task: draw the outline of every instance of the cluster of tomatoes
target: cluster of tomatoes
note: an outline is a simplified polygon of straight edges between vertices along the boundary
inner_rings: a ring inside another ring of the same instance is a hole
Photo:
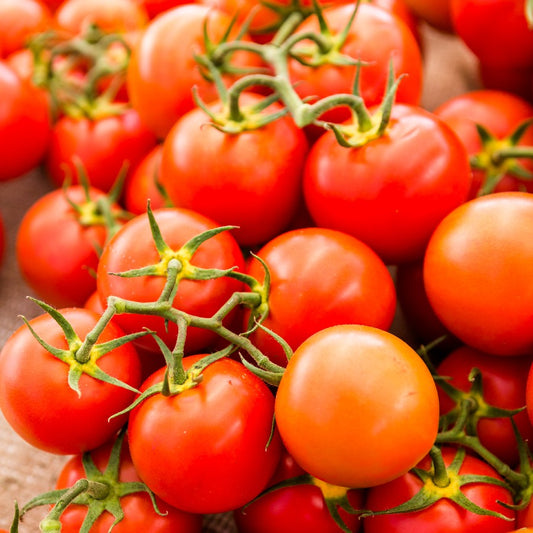
[[[206,518],[230,513],[239,533],[449,531],[463,532],[533,531],[533,468],[528,445],[533,437],[533,284],[529,269],[533,258],[533,32],[527,24],[533,13],[530,0],[498,0],[487,9],[480,0],[319,2],[201,0],[192,4],[168,0],[6,0],[0,7],[0,181],[14,180],[40,165],[56,187],[28,208],[17,231],[17,264],[43,313],[15,330],[0,351],[0,409],[13,429],[34,448],[70,457],[52,491],[16,506],[11,533],[35,506],[50,505],[40,531],[107,531],[200,532]],[[417,26],[421,20],[460,36],[478,57],[485,89],[460,95],[429,112],[420,105],[425,50]],[[413,335],[404,339],[390,331],[399,306]]]

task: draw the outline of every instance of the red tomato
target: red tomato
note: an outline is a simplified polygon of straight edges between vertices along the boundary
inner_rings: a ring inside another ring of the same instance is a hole
[[[489,65],[525,68],[533,67],[533,32],[529,26],[526,17],[524,0],[450,0],[452,21],[456,33],[482,63]],[[491,28],[487,33],[486,28]]]
[[[69,386],[67,379],[70,366],[54,356],[38,343],[27,326],[23,325],[11,335],[0,353],[0,407],[7,421],[18,434],[34,447],[56,454],[76,454],[92,449],[108,441],[125,422],[126,416],[108,418],[127,407],[135,399],[135,393],[117,385],[105,383],[83,373],[79,381],[80,395]],[[128,343],[100,357],[97,362],[98,367],[106,373],[135,388],[140,385],[140,362],[135,349]],[[68,346],[63,332],[51,315],[43,314],[30,321],[31,326],[44,341],[57,348],[67,350]],[[68,308],[60,310],[82,341],[91,330],[99,319],[99,315],[87,309]],[[109,324],[100,336],[97,342],[102,343],[123,336],[123,332],[113,324]]]
[[[99,28],[108,33],[124,33],[138,30],[144,27],[148,21],[147,14],[141,5],[130,0],[65,0],[55,12],[54,17],[57,28],[75,35],[84,32],[90,24],[96,24]]]
[[[363,325],[341,325],[324,329],[305,340],[294,353],[281,380],[276,397],[275,413],[280,435],[288,451],[302,468],[312,475],[329,483],[346,487],[361,488],[382,484],[405,473],[428,453],[437,435],[439,412],[437,389],[431,374],[417,353],[399,338],[383,330]]]
[[[166,396],[155,394],[146,399],[131,412],[129,422],[129,442],[133,462],[141,478],[154,493],[170,504],[190,512],[214,513],[232,510],[249,502],[263,490],[280,460],[281,446],[277,430],[271,435],[274,410],[274,397],[264,382],[235,360],[225,358],[209,365],[202,373],[202,379],[199,384],[176,395]],[[165,368],[150,377],[143,385],[143,389],[162,381]],[[184,363],[186,370],[202,356],[185,357]]]
[[[51,21],[51,14],[47,6],[38,0],[3,0],[0,4],[0,50],[5,57],[18,50],[25,48],[28,43],[29,38],[48,29]]]
[[[52,191],[37,200],[25,213],[18,228],[16,240],[16,253],[18,266],[25,281],[35,292],[37,296],[55,307],[82,306],[91,293],[96,290],[95,274],[99,259],[98,252],[104,245],[108,235],[103,216],[95,203],[106,195],[95,187],[88,190],[89,201],[82,186],[76,185]],[[77,213],[68,200],[80,206],[84,213]],[[93,219],[91,225],[87,225],[89,218]]]
[[[18,177],[35,168],[42,160],[47,152],[50,135],[49,103],[45,93],[34,86],[27,80],[20,78],[17,73],[4,62],[0,60],[0,93],[2,97],[2,104],[0,108],[0,162],[0,182]]]
[[[369,325],[387,330],[391,325],[396,307],[396,298],[393,280],[385,265],[371,249],[355,238],[341,232],[319,228],[306,228],[281,234],[265,245],[257,254],[269,267],[271,279],[269,302],[269,314],[262,324],[277,333],[295,349],[312,334],[329,326],[352,323]],[[287,361],[279,343],[270,335],[257,329],[250,337],[254,344],[278,364],[285,366]],[[258,260],[252,260],[247,272],[258,280],[263,281],[264,270]]]
[[[516,355],[532,353],[533,345],[533,316],[530,310],[533,303],[533,281],[530,274],[530,266],[533,259],[533,197],[530,193],[514,192],[502,192],[481,197],[467,202],[450,213],[439,225],[429,241],[424,262],[424,282],[428,298],[436,314],[447,328],[466,344],[485,352],[497,355]]]
[[[404,0],[410,10],[420,19],[428,23],[437,29],[446,32],[453,33],[453,26],[451,16],[451,0],[432,0],[428,2],[427,0]]]
[[[166,276],[124,278],[110,274],[158,263],[159,257],[150,230],[148,218],[145,214],[138,216],[124,225],[105,246],[100,259],[97,274],[97,288],[103,302],[111,295],[140,302],[152,302],[158,299],[165,284]],[[235,291],[242,289],[241,282],[224,277],[212,280],[196,281],[186,279],[181,281],[174,301],[174,307],[190,314],[209,317],[220,308]],[[195,212],[177,208],[167,208],[153,211],[163,237],[168,246],[176,251],[189,240],[203,232],[218,227],[213,221]],[[244,258],[233,236],[227,232],[223,232],[203,243],[190,262],[199,267],[224,269],[235,267],[240,270],[244,270]],[[145,327],[155,331],[170,347],[174,347],[177,331],[176,324],[170,323],[166,328],[164,318],[137,314],[118,314],[114,319],[128,332],[140,331]],[[201,328],[189,328],[187,334],[187,350],[194,352],[204,348],[216,338],[216,334]],[[154,341],[144,337],[138,341],[154,348]]]
[[[120,504],[124,513],[124,518],[113,527],[113,531],[117,533],[137,533],[143,530],[153,533],[202,533],[202,516],[187,513],[165,504],[157,497],[155,503],[160,513],[154,509],[154,504],[146,491],[132,493],[120,497]],[[96,467],[98,473],[92,473],[89,477],[83,465],[81,454],[74,456],[66,463],[59,474],[56,485],[56,489],[66,489],[71,487],[80,479],[93,479],[100,482],[99,475],[105,475],[111,449],[111,445],[107,444],[90,452],[90,458]],[[87,505],[70,504],[61,515],[60,519],[63,533],[78,533],[87,514]],[[135,483],[141,481],[133,465],[128,448],[124,442],[120,460],[117,483]],[[113,524],[114,518],[110,513],[104,511],[91,527],[91,533],[107,533]],[[115,487],[109,483],[113,494]]]
[[[507,533],[515,524],[515,512],[499,504],[500,501],[508,505],[513,503],[509,491],[504,487],[486,483],[475,482],[464,485],[460,490],[466,497],[482,508],[498,512],[510,518],[511,520],[466,511],[450,500],[443,498],[423,511],[376,516],[364,519],[364,533],[398,533],[408,531],[415,533],[430,532],[435,533]],[[372,488],[368,493],[366,501],[366,508],[376,511],[392,508],[408,500],[418,492],[422,486],[422,480],[411,471],[384,485]],[[459,471],[459,475],[482,475],[502,480],[495,470],[486,463],[471,455],[467,454]],[[456,450],[445,448],[443,452],[444,461],[448,466],[456,454]],[[427,458],[417,467],[429,470],[431,462]]]
[[[395,101],[410,104],[418,104],[420,100],[422,81],[422,62],[420,49],[414,36],[405,23],[391,13],[383,9],[368,3],[361,3],[349,31],[349,36],[339,52],[369,63],[361,68],[360,83],[360,94],[366,105],[370,107],[379,104],[382,100],[386,89],[391,59],[396,77],[403,73],[408,75],[400,82]],[[293,59],[289,64],[290,79],[301,98],[312,97],[321,98],[338,93],[351,93],[357,66],[334,66],[326,62],[312,68]],[[343,31],[354,9],[354,4],[350,3],[325,9],[323,14],[333,35],[337,35]],[[350,112],[344,107],[339,107],[320,117],[335,122],[340,122],[349,118]],[[296,33],[318,32],[319,28],[316,16],[312,16],[302,22]],[[295,52],[309,46],[309,42],[305,40],[290,50]]]
[[[289,116],[280,118],[262,127],[233,134],[224,133],[213,127],[204,127],[210,119],[204,111],[198,108],[189,112],[176,122],[164,142],[161,166],[161,183],[175,205],[194,210],[222,224],[239,226],[234,235],[241,245],[249,246],[262,244],[284,230],[297,212],[301,193],[301,176],[308,147],[306,137]],[[262,98],[251,94],[241,98],[243,106],[255,104]],[[267,112],[276,112],[282,108],[278,103],[269,107]],[[217,105],[212,108],[217,110],[221,107]]]
[[[437,370],[440,375],[449,378],[448,382],[453,386],[461,390],[469,391],[472,383],[469,379],[469,374],[473,368],[477,368],[481,371],[483,388],[483,398],[490,405],[505,409],[516,409],[523,408],[526,404],[526,383],[532,360],[531,356],[507,358],[503,358],[484,353],[464,345],[451,352],[438,366]],[[518,463],[518,451],[516,439],[510,420],[505,418],[481,418],[477,424],[478,435],[483,445],[507,464],[514,466]],[[520,433],[526,441],[533,442],[533,428],[525,410],[512,417]],[[439,388],[439,393],[441,413],[446,413],[455,405],[448,395]]]
[[[162,145],[158,144],[140,161],[136,167],[132,169],[124,186],[123,202],[127,210],[134,214],[141,214],[146,212],[148,200],[152,209],[157,209],[166,205],[166,199],[161,193],[156,184],[156,180],[160,180],[160,168],[162,156]]]
[[[434,113],[447,123],[459,137],[467,149],[470,156],[480,155],[480,159],[486,168],[480,169],[473,168],[473,179],[469,198],[477,196],[486,180],[488,173],[502,172],[503,176],[495,187],[494,191],[517,190],[531,187],[528,181],[515,178],[508,170],[511,160],[497,162],[497,152],[510,146],[509,138],[519,125],[533,117],[533,105],[519,97],[506,92],[483,89],[462,94],[446,101],[434,110]],[[483,126],[494,138],[493,142],[484,148],[475,124]],[[521,139],[517,146],[533,146],[533,127],[529,127]],[[529,160],[515,158],[515,160],[531,172],[533,168],[533,163]]]
[[[180,5],[190,3],[186,0],[134,0],[144,8],[148,15],[149,19],[153,19],[158,15]]]
[[[281,488],[261,496],[242,508],[236,510],[233,514],[239,533],[340,533],[341,529],[335,522],[326,506],[325,498],[319,486],[309,483]],[[304,470],[299,467],[288,453],[284,451],[278,468],[271,481],[270,485],[305,474]],[[355,533],[360,530],[361,522],[357,516],[339,508],[339,515],[351,532]],[[350,503],[354,509],[361,509],[363,505],[363,491],[350,490],[347,494]],[[332,487],[333,491],[339,487]]]
[[[393,107],[391,119],[384,135],[369,141],[357,148],[345,148],[338,143],[333,132],[326,132],[311,148],[304,172],[304,195],[309,212],[317,225],[343,231],[356,237],[374,249],[386,263],[394,264],[417,260],[422,257],[431,233],[443,217],[466,200],[470,185],[471,175],[466,149],[455,134],[443,121],[419,107],[399,104]]]
[[[533,65],[525,68],[514,67],[505,65],[491,65],[483,63],[479,63],[479,74],[481,83],[484,88],[510,92],[533,103]]]
[[[104,191],[109,191],[125,165],[129,168],[133,167],[156,146],[156,138],[141,121],[137,112],[131,108],[122,113],[92,120],[87,118],[62,117],[54,124],[46,160],[46,170],[53,183],[60,186],[68,176],[76,183],[77,179],[76,161],[83,164],[91,185]]]
[[[219,98],[214,85],[205,79],[193,55],[204,51],[204,25],[207,21],[207,29],[210,39],[215,43],[220,41],[230,24],[231,17],[224,12],[201,5],[193,4],[185,4],[163,13],[150,23],[133,50],[127,73],[127,85],[132,105],[139,113],[143,121],[159,138],[163,139],[180,116],[195,107],[192,92],[193,87],[197,87],[200,97],[205,101],[212,101]],[[231,63],[239,66],[258,66],[258,60],[251,53],[239,52],[234,54]],[[235,27],[230,36],[236,37],[237,29]]]

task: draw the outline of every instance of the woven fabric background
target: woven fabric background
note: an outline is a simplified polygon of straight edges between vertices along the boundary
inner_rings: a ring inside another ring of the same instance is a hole
[[[29,318],[38,314],[39,308],[25,298],[33,293],[24,283],[18,272],[14,251],[16,231],[26,209],[40,196],[50,190],[51,186],[42,173],[35,171],[8,183],[0,183],[0,211],[6,227],[7,237],[6,254],[0,268],[0,349],[14,329],[21,325],[20,314]],[[66,461],[66,457],[54,456],[34,449],[14,433],[0,412],[0,528],[9,528],[13,514],[13,506],[15,499],[22,505],[34,496],[54,488],[56,475]],[[425,55],[425,84],[422,103],[428,110],[449,98],[478,87],[477,64],[472,54],[454,37],[436,32],[428,28],[423,28],[423,43]],[[204,533],[235,533],[235,527],[229,514],[206,517]],[[37,509],[28,513],[20,529],[21,533],[36,533],[43,513]]]

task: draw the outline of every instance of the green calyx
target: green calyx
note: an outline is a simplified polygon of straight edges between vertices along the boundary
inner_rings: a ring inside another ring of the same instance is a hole
[[[480,196],[492,193],[503,177],[509,175],[523,182],[533,181],[533,173],[524,166],[519,159],[533,159],[533,146],[522,146],[518,144],[528,129],[533,126],[533,119],[529,119],[522,122],[509,136],[502,139],[497,138],[480,124],[475,124],[482,146],[481,150],[470,158],[470,163],[473,169],[482,170],[485,174],[484,180],[478,194]]]
[[[87,512],[79,533],[88,533],[99,517],[106,512],[110,513],[115,519],[110,529],[110,531],[125,517],[120,500],[127,495],[145,491],[151,498],[155,513],[163,515],[156,505],[155,498],[153,494],[143,482],[123,482],[119,480],[120,462],[121,451],[123,446],[125,431],[123,430],[114,442],[107,465],[104,471],[100,471],[94,463],[89,452],[83,454],[82,461],[86,477],[79,480],[70,488],[54,490],[38,496],[34,498],[23,507],[19,512],[17,507],[11,531],[17,532],[18,523],[24,514],[33,508],[44,505],[53,505],[52,509],[40,524],[40,532],[45,533],[52,533],[61,531],[61,514],[71,505],[79,505],[87,507]]]
[[[68,377],[69,387],[81,396],[79,384],[81,376],[85,374],[97,380],[127,389],[133,392],[139,392],[135,388],[104,372],[98,365],[98,360],[107,353],[135,339],[147,334],[149,332],[141,332],[123,336],[104,343],[97,344],[95,339],[90,345],[90,349],[81,350],[84,344],[71,325],[61,313],[44,302],[31,298],[47,313],[52,317],[61,328],[65,336],[68,345],[67,349],[58,348],[51,345],[41,338],[32,327],[29,321],[22,317],[26,325],[39,344],[56,358],[69,366]]]

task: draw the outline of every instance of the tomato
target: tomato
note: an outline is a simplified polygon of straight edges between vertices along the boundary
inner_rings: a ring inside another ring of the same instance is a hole
[[[530,310],[533,303],[533,287],[529,267],[533,258],[533,197],[529,193],[515,192],[502,192],[474,199],[460,206],[448,215],[437,227],[428,244],[424,261],[424,282],[428,298],[435,312],[444,325],[464,343],[487,353],[506,356],[531,353],[533,346],[533,317]]]
[[[530,160],[513,158],[501,163],[496,161],[498,151],[506,149],[510,144],[509,138],[518,126],[533,116],[533,105],[519,97],[507,92],[484,89],[461,94],[443,103],[435,109],[434,113],[446,122],[456,133],[466,147],[470,157],[479,155],[480,161],[485,168],[473,168],[473,180],[469,197],[473,198],[478,195],[481,187],[485,184],[489,171],[503,174],[494,190],[497,191],[526,189],[530,188],[529,181],[517,179],[510,170],[510,165],[512,161],[518,162],[529,171],[533,171],[533,164]],[[475,124],[483,126],[494,138],[494,142],[486,146],[483,146]],[[533,127],[529,127],[520,140],[517,146],[533,146]]]
[[[26,47],[29,38],[48,29],[50,25],[51,18],[51,14],[47,6],[42,3],[38,0],[3,0],[0,4],[0,50],[3,56],[6,57],[16,51]]]
[[[159,513],[154,509],[154,504],[146,491],[139,491],[120,497],[120,504],[124,513],[124,518],[113,527],[113,531],[117,533],[137,533],[143,529],[155,533],[201,533],[202,527],[202,517],[181,511],[162,502],[159,498],[155,500]],[[90,458],[94,464],[97,471],[88,476],[83,464],[82,455],[76,455],[69,459],[59,473],[56,485],[56,489],[66,489],[71,487],[80,479],[98,479],[98,475],[104,475],[107,467],[111,449],[111,444],[106,444],[90,452]],[[70,504],[62,513],[60,519],[63,533],[78,533],[87,513],[87,505]],[[127,445],[123,444],[118,470],[118,483],[136,483],[141,481],[133,465]],[[110,512],[103,512],[91,527],[91,532],[98,533],[107,533],[115,520]]]
[[[190,2],[184,0],[133,0],[143,6],[148,15],[149,19],[153,19],[158,15],[167,11],[179,5],[185,4]]]
[[[54,14],[54,20],[57,28],[75,35],[84,32],[90,24],[95,24],[104,31],[108,33],[124,33],[141,29],[147,24],[148,20],[147,14],[142,6],[130,0],[65,0],[57,9]]]
[[[387,329],[391,326],[396,307],[396,298],[393,280],[389,272],[379,257],[367,246],[353,237],[338,231],[319,228],[306,228],[283,233],[270,241],[256,253],[268,265],[270,276],[269,314],[262,324],[277,333],[295,350],[307,338],[321,329],[338,324],[356,323]],[[270,334],[257,330],[250,337],[253,343],[278,364],[285,366],[287,362],[283,350]],[[247,272],[259,281],[264,278],[264,269],[258,260],[252,260]]]
[[[414,36],[405,23],[391,13],[369,3],[361,3],[344,44],[340,49],[341,53],[368,63],[361,67],[360,80],[360,94],[366,105],[370,107],[378,104],[382,101],[387,85],[391,59],[393,63],[395,78],[401,74],[408,74],[400,83],[396,95],[396,102],[418,104],[420,100],[422,80],[422,64],[420,48]],[[351,93],[357,66],[334,66],[327,62],[311,68],[294,59],[289,64],[290,79],[301,98],[308,97],[321,98],[338,93]],[[353,3],[323,9],[323,13],[332,35],[339,35],[344,29],[354,9]],[[351,113],[344,107],[339,107],[320,117],[336,123],[348,119]],[[311,16],[300,25],[295,33],[318,32],[319,28],[316,16]],[[305,40],[290,50],[296,54],[309,46],[309,42]],[[312,61],[312,57],[303,54],[304,59]]]
[[[439,30],[453,34],[454,30],[451,15],[451,0],[433,0],[429,2],[426,0],[405,0],[405,2],[414,15]]]
[[[211,364],[203,371],[201,383],[176,395],[164,396],[158,393],[147,398],[131,412],[129,422],[129,440],[132,459],[140,477],[154,493],[171,505],[190,512],[203,513],[214,513],[232,510],[249,502],[263,490],[273,473],[280,459],[281,447],[279,436],[275,429],[271,436],[274,408],[274,397],[264,382],[235,360],[224,358]],[[162,381],[165,368],[151,376],[143,385],[142,390]],[[184,364],[186,370],[203,355],[185,357]]]
[[[513,503],[509,491],[504,487],[487,483],[476,482],[465,484],[460,491],[469,499],[482,508],[497,512],[507,516],[510,520],[466,511],[450,500],[443,498],[423,511],[376,516],[364,519],[364,533],[397,533],[407,531],[418,533],[430,531],[436,533],[506,533],[515,525],[515,512],[503,506],[499,502],[509,505]],[[392,508],[408,500],[418,492],[422,486],[422,481],[411,471],[386,484],[372,488],[367,494],[366,507],[375,511]],[[502,480],[495,470],[483,461],[467,453],[459,471],[459,475],[482,475]],[[447,447],[443,452],[444,462],[449,466],[457,451]],[[427,470],[430,466],[430,461],[426,458],[418,467]]]
[[[239,533],[294,533],[302,531],[309,533],[338,533],[342,530],[335,522],[325,504],[325,498],[320,488],[310,483],[306,483],[277,489],[270,493],[262,495],[244,507],[234,511],[233,515]],[[305,474],[304,470],[299,467],[291,456],[284,450],[278,468],[271,481],[270,485]],[[341,518],[352,533],[359,531],[361,522],[355,514],[350,514],[341,508],[339,512]],[[354,509],[361,509],[363,505],[363,491],[351,490],[347,494],[350,503]]]
[[[493,0],[489,2],[485,0],[450,0],[452,21],[456,33],[460,38],[472,51],[482,64],[520,68],[529,68],[533,66],[533,32],[529,26],[525,13],[525,0]],[[490,27],[490,31],[485,30]]]
[[[301,195],[301,176],[308,147],[305,135],[294,123],[291,117],[283,117],[257,129],[246,130],[235,134],[228,134],[213,127],[204,127],[209,118],[201,108],[189,112],[178,120],[164,141],[161,168],[161,183],[175,205],[194,210],[222,224],[239,226],[234,235],[241,245],[248,246],[262,244],[284,230],[296,213]],[[241,97],[243,109],[260,101],[261,96],[249,95]],[[281,110],[281,106],[276,104],[268,107],[267,113],[273,113]],[[212,109],[221,109],[219,104]]]
[[[18,177],[35,168],[43,159],[47,151],[50,137],[50,128],[49,103],[45,93],[33,86],[28,80],[24,80],[10,67],[4,62],[0,60],[0,92],[2,96],[2,104],[0,108],[0,159],[2,163],[0,167],[0,182]]]
[[[338,143],[333,132],[327,132],[311,147],[304,171],[304,195],[310,214],[317,225],[343,231],[365,242],[388,264],[396,264],[421,259],[430,235],[443,217],[466,200],[470,185],[471,175],[466,150],[457,136],[443,121],[419,107],[400,104],[393,106],[391,118],[384,135],[366,142],[358,148],[345,148]]]
[[[212,101],[218,98],[214,85],[205,79],[194,57],[195,53],[199,54],[206,50],[203,43],[204,25],[207,21],[208,36],[215,43],[219,42],[230,24],[231,16],[221,11],[197,4],[184,4],[163,13],[151,22],[133,49],[127,73],[127,84],[131,102],[143,121],[159,138],[163,139],[180,116],[195,107],[192,92],[193,87],[197,87],[200,97],[205,101]],[[241,66],[258,66],[259,61],[251,53],[237,52],[232,58],[232,65]],[[236,37],[237,30],[235,27],[229,36]]]
[[[528,101],[533,102],[533,65],[523,68],[504,65],[498,65],[494,66],[489,64],[479,63],[479,75],[482,86],[488,89],[500,90],[512,93]]]
[[[93,378],[84,372],[79,379],[80,396],[69,385],[67,379],[70,366],[54,356],[38,343],[27,326],[23,325],[10,336],[0,353],[0,407],[6,419],[15,431],[32,446],[50,453],[63,454],[74,454],[89,450],[101,445],[111,438],[125,422],[125,415],[108,420],[112,415],[121,411],[133,401],[135,393],[131,390]],[[136,389],[140,384],[140,363],[135,349],[128,343],[109,352],[98,359],[97,366],[106,373]],[[55,320],[47,313],[30,320],[31,326],[43,340],[54,347],[67,350],[65,335]],[[99,315],[86,309],[68,308],[60,311],[73,328],[82,341],[99,319]],[[100,336],[97,342],[102,343],[123,336],[123,332],[113,324],[109,324]]]
[[[53,125],[50,143],[45,163],[47,173],[54,184],[60,186],[66,178],[71,178],[73,182],[77,181],[76,163],[81,162],[92,186],[107,192],[115,182],[124,166],[133,167],[156,145],[156,138],[145,126],[134,109],[128,109],[122,113],[94,119],[63,116]]]
[[[528,374],[532,359],[530,355],[523,357],[503,358],[484,353],[467,346],[462,346],[453,351],[438,365],[437,370],[440,375],[449,378],[448,382],[453,386],[468,392],[473,384],[468,378],[472,368],[481,370],[483,389],[483,398],[490,405],[505,409],[516,409],[523,408],[526,404],[526,385]],[[513,428],[509,419],[501,418],[481,418],[476,426],[481,443],[504,462],[512,466],[518,464],[518,450]],[[526,441],[533,442],[533,428],[525,410],[513,416],[519,432]],[[439,393],[441,412],[446,413],[455,405],[447,394],[439,388]]]
[[[439,413],[437,390],[431,374],[416,352],[395,335],[373,327],[358,325],[340,325],[327,328],[311,336],[298,347],[289,361],[280,383],[276,397],[275,413],[280,435],[288,451],[302,468],[312,475],[329,483],[346,487],[360,488],[378,485],[401,475],[414,466],[432,447],[437,433]]]
[[[146,212],[148,199],[152,209],[157,209],[166,205],[166,199],[161,193],[156,184],[156,180],[160,180],[160,168],[162,156],[162,145],[158,144],[149,152],[144,157],[130,172],[124,187],[123,201],[125,206],[128,211],[134,214],[140,214]]]
[[[159,257],[151,233],[147,214],[136,217],[124,225],[104,247],[97,270],[97,289],[103,302],[111,295],[142,302],[153,302],[158,299],[165,284],[166,276],[124,278],[111,274],[158,263]],[[198,281],[185,279],[181,281],[173,303],[174,307],[190,314],[209,317],[220,308],[235,291],[243,289],[241,283],[231,278],[223,277],[218,279]],[[218,227],[213,221],[195,212],[177,208],[163,208],[153,212],[164,240],[171,249],[176,251],[189,240],[203,232]],[[223,232],[203,243],[193,257],[191,263],[199,267],[225,269],[233,267],[244,270],[244,257],[233,236],[228,232]],[[162,317],[126,313],[117,315],[113,318],[128,332],[136,332],[146,327],[156,332],[173,349],[178,328],[172,323],[168,324],[168,330]],[[201,328],[188,328],[186,348],[190,353],[204,348],[215,339],[216,334]],[[138,340],[145,346],[155,347],[154,340],[143,338]]]
[[[102,212],[97,207],[97,202],[106,196],[103,192],[95,188],[89,188],[87,196],[82,186],[75,185],[62,189],[58,189],[50,192],[35,201],[22,217],[16,236],[16,254],[18,267],[25,281],[39,298],[56,307],[81,306],[96,288],[95,274],[99,259],[99,251],[105,244],[108,234]],[[76,212],[69,201],[79,206],[82,212]],[[118,211],[119,207],[115,204],[114,208]]]

